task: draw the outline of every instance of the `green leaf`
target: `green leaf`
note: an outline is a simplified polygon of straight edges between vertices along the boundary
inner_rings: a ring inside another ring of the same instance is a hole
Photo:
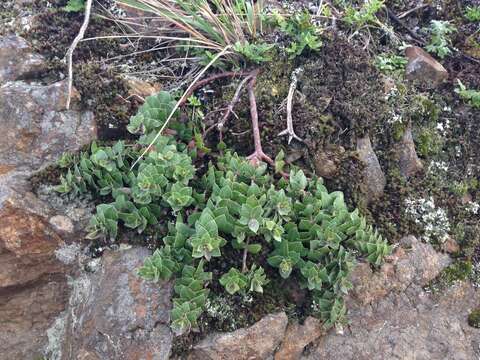
[[[68,0],[67,5],[63,7],[63,10],[67,12],[78,12],[83,11],[85,7],[85,3],[84,0]]]

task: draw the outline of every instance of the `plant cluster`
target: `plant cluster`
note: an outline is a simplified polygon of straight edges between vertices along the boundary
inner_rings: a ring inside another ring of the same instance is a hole
[[[110,147],[93,145],[89,153],[85,152],[77,157],[65,156],[60,162],[68,168],[57,191],[75,194],[90,191],[113,198],[113,202],[98,205],[89,227],[89,238],[106,237],[113,239],[117,236],[119,224],[141,232],[159,222],[168,229],[162,240],[164,245],[153,253],[139,270],[140,276],[153,281],[175,279],[175,296],[173,300],[172,327],[178,335],[196,328],[199,316],[203,313],[208,296],[208,284],[217,280],[229,294],[261,293],[269,280],[263,267],[269,266],[277,270],[282,279],[292,278],[311,291],[313,299],[313,312],[323,319],[328,326],[344,320],[345,308],[342,299],[350,287],[348,277],[357,253],[378,266],[391,248],[357,211],[349,212],[341,192],[328,192],[321,179],[308,179],[301,170],[291,169],[289,179],[277,178],[268,172],[265,164],[255,167],[247,159],[228,152],[210,164],[201,177],[194,165],[195,152],[189,150],[184,141],[191,135],[185,125],[173,122],[170,127],[176,127],[175,136],[160,136],[143,160],[131,168],[132,161],[144,146],[150,142],[173,108],[174,100],[168,93],[162,92],[147,99],[136,116],[131,118],[128,130],[141,135],[137,143],[130,147],[120,141]],[[216,279],[205,268],[213,259],[222,257],[228,246],[228,252],[238,254],[232,261],[237,264]],[[275,160],[279,171],[283,168],[282,155]]]
[[[455,92],[464,100],[471,106],[476,108],[480,108],[480,91],[477,90],[467,89],[465,85],[459,80],[458,81],[458,88],[455,89]]]
[[[394,72],[400,70],[404,70],[407,63],[408,63],[407,59],[403,56],[393,55],[378,55],[376,58],[375,65],[381,72],[386,73]]]
[[[317,50],[323,45],[318,35],[318,30],[316,26],[312,24],[311,15],[306,11],[300,13],[296,13],[288,17],[283,16],[277,12],[273,12],[274,25],[280,29],[281,31],[289,36],[291,40],[290,44],[286,49],[287,54],[293,58],[300,55],[307,49],[313,51]]]
[[[468,318],[468,324],[472,327],[476,328],[480,328],[480,308],[475,308],[477,309],[472,310],[469,315]]]
[[[480,21],[480,6],[467,6],[467,7],[464,14],[465,18],[471,22],[476,22]]]
[[[359,29],[369,24],[378,24],[379,22],[376,16],[377,12],[383,8],[385,0],[366,0],[359,9],[350,4],[346,6],[345,13],[342,19],[349,25],[355,29]]]
[[[434,53],[442,59],[444,58],[452,52],[450,48],[452,43],[450,37],[451,34],[456,31],[456,27],[448,21],[436,20],[432,20],[428,31],[430,34],[430,40],[425,49],[429,52]]]
[[[191,1],[179,0],[174,2],[167,0],[117,0],[119,3],[148,12],[170,24],[169,41],[175,40],[179,47],[184,50],[197,55],[203,59],[202,63],[207,63],[219,53],[229,46],[233,49],[227,55],[231,61],[236,62],[243,58],[254,63],[258,63],[269,60],[268,53],[272,46],[262,42],[262,36],[264,29],[264,12],[263,1],[239,0],[228,1],[216,0],[212,1],[204,0]]]
[[[142,232],[147,226],[156,224],[165,211],[177,212],[195,202],[195,196],[188,184],[195,174],[191,156],[187,152],[185,144],[175,141],[172,137],[162,136],[155,142],[153,148],[139,166],[131,169],[132,164],[139,154],[139,146],[149,145],[156,133],[172,110],[175,104],[173,97],[165,91],[147,98],[145,103],[131,119],[127,129],[133,133],[143,133],[136,146],[127,146],[123,141],[119,141],[112,146],[97,146],[94,142],[89,152],[82,152],[78,157],[65,156],[60,159],[60,166],[68,167],[66,174],[60,178],[61,184],[55,189],[61,193],[70,193],[74,196],[91,190],[101,196],[111,196],[115,201],[97,206],[97,211],[90,221],[88,238],[93,239],[102,236],[109,236],[112,240],[117,236],[119,220],[128,228]],[[172,123],[180,139],[184,136],[191,138],[191,132],[181,125]]]
[[[277,13],[269,14],[265,10],[263,1],[243,0],[224,1],[220,0],[210,1],[206,0],[190,1],[179,0],[174,2],[167,0],[116,0],[128,6],[152,13],[172,25],[172,33],[168,37],[169,41],[176,41],[180,49],[198,55],[201,64],[206,64],[227,47],[232,48],[227,54],[227,59],[238,65],[240,60],[256,64],[272,60],[271,50],[276,46],[263,40],[267,25],[273,25],[291,38],[291,42],[286,52],[293,57],[300,55],[305,49],[316,50],[321,47],[322,43],[319,38],[317,28],[312,24],[310,15],[306,12],[291,15],[285,18]],[[216,66],[225,66],[220,61]]]

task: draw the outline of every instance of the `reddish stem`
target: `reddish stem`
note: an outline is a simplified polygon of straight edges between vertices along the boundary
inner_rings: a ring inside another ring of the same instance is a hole
[[[231,77],[241,76],[245,74],[244,72],[237,72],[229,71],[231,72],[226,72],[214,74],[202,80],[197,82],[186,94],[186,96],[184,96],[184,100],[180,103],[180,106],[184,105],[184,104],[191,95],[197,90],[203,87],[209,83],[211,82],[222,78]]]
[[[255,86],[256,80],[259,70],[255,70],[252,74],[252,77],[248,84],[248,90],[250,105],[250,109],[252,126],[255,151],[247,158],[253,165],[257,166],[260,162],[264,161],[273,166],[274,166],[274,161],[268,156],[263,152],[261,141],[260,128],[259,130],[258,114],[255,95]]]

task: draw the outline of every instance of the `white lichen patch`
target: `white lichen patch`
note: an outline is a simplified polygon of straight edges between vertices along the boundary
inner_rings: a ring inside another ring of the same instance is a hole
[[[63,263],[68,265],[73,264],[81,252],[81,248],[79,244],[75,243],[69,245],[65,245],[55,250],[55,257]]]
[[[466,208],[467,211],[475,215],[479,214],[480,209],[480,205],[479,203],[470,201],[470,202],[467,203],[465,208]]]
[[[220,297],[216,297],[215,299],[207,299],[206,306],[206,310],[207,314],[211,317],[219,320],[224,321],[232,317],[233,315],[232,309],[230,305],[224,298]]]
[[[50,360],[60,360],[62,357],[62,348],[61,344],[65,334],[66,326],[66,321],[67,313],[63,312],[54,322],[51,327],[47,330],[47,334],[48,342],[44,349],[44,355]]]
[[[448,238],[451,227],[446,210],[435,205],[433,197],[425,199],[424,198],[416,199],[405,199],[405,214],[414,220],[416,224],[420,225],[423,228],[424,232],[422,239],[427,242],[432,242],[436,241],[442,243]]]

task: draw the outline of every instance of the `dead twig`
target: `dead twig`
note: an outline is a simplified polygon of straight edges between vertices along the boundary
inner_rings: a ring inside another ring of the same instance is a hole
[[[288,135],[288,144],[290,144],[293,138],[303,143],[305,142],[298,136],[296,134],[293,127],[293,119],[292,115],[293,103],[293,98],[296,91],[299,76],[302,74],[303,70],[302,68],[298,68],[292,73],[291,80],[292,80],[290,85],[289,92],[287,98],[287,128],[279,133],[279,137],[280,136]]]
[[[247,76],[246,76],[238,85],[233,97],[229,104],[225,113],[222,118],[218,123],[217,126],[218,130],[221,134],[225,125],[233,111],[234,108],[239,101],[240,99],[241,92],[246,83],[251,79],[253,75],[251,74]]]
[[[417,11],[430,6],[429,4],[423,4],[409,10],[399,15],[398,14],[398,19],[401,19],[408,16],[409,15]]]
[[[93,0],[88,0],[85,4],[85,10],[84,21],[78,33],[67,52],[68,76],[68,87],[67,92],[68,90],[66,105],[66,109],[69,110],[71,101],[73,85],[73,53],[77,46],[79,42],[83,39],[89,24]]]
[[[426,42],[412,30],[402,21],[394,14],[392,10],[391,10],[386,6],[385,5],[385,10],[387,15],[393,22],[401,27],[418,43],[425,46]]]

